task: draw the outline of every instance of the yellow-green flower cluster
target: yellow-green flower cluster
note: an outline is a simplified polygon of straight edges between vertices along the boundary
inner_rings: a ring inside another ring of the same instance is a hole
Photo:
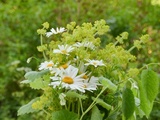
[[[58,100],[57,99],[58,95],[57,92],[50,87],[46,87],[44,90],[44,94],[41,96],[40,96],[39,100],[38,100],[32,104],[32,108],[38,110],[42,110],[47,108],[48,111],[55,111],[59,109],[60,109],[60,105]]]
[[[134,42],[134,46],[138,49],[142,48],[142,45],[148,42],[149,40],[149,35],[144,35],[140,37],[140,40],[135,40]]]

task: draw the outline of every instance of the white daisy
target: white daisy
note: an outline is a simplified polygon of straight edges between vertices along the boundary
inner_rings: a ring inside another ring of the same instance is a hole
[[[78,42],[73,45],[75,47],[79,47],[77,48],[81,47],[84,47],[89,48],[93,50],[95,47],[95,45],[91,42],[87,42],[89,41],[85,42],[81,42],[83,43]]]
[[[100,85],[98,82],[98,77],[95,77],[93,75],[90,79],[86,80],[84,80],[84,89],[92,92],[94,90],[96,90],[98,85]]]
[[[61,33],[65,31],[65,28],[62,27],[58,28],[57,26],[56,30],[53,28],[51,28],[50,32],[47,32],[46,35],[48,37],[52,36],[50,35]]]
[[[58,45],[58,48],[60,49],[57,49],[53,50],[53,53],[57,53],[69,55],[69,53],[73,51],[74,48],[72,46],[64,45],[66,46],[62,45]]]
[[[58,75],[61,77],[52,77],[50,78],[54,81],[49,85],[52,85],[54,88],[58,86],[59,87],[60,87],[73,90],[78,90],[82,92],[85,92],[84,88],[84,84],[83,82],[84,78],[83,77],[81,77],[85,75],[83,74],[77,76],[78,72],[78,69],[70,65],[69,67],[65,69],[60,69],[64,72],[60,72],[63,74]]]
[[[100,60],[86,60],[89,62],[84,65],[94,65],[94,67],[101,66],[105,66],[105,65],[102,60],[98,61]]]
[[[48,61],[50,62],[46,61],[42,63],[41,63],[39,67],[39,70],[44,70],[48,69],[51,70],[53,68],[54,64],[52,61]]]
[[[61,74],[63,74],[63,70],[60,68],[52,68],[51,70],[51,74],[55,74],[53,75],[57,76]]]
[[[59,68],[63,68],[64,69],[68,68],[69,64],[70,66],[70,61],[64,64],[59,66]]]
[[[95,45],[91,42],[85,42],[84,41],[83,46],[89,48],[93,50],[95,47]]]

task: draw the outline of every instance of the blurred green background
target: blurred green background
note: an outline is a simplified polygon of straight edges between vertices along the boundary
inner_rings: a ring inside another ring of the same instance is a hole
[[[130,47],[134,40],[139,38],[143,34],[149,34],[151,38],[148,45],[144,46],[142,50],[135,50],[131,53],[137,56],[137,67],[141,67],[145,64],[152,62],[160,62],[160,2],[158,3],[159,0],[102,0],[0,0],[0,120],[32,120],[43,119],[43,116],[40,112],[38,115],[32,114],[17,117],[17,111],[19,107],[25,104],[40,93],[40,91],[32,90],[26,85],[19,84],[24,78],[25,72],[31,70],[36,70],[39,63],[35,59],[29,64],[25,61],[31,56],[43,58],[37,51],[36,46],[40,44],[39,37],[37,33],[37,29],[41,28],[41,24],[47,21],[50,23],[51,27],[63,27],[70,22],[74,21],[78,24],[85,22],[93,22],[96,20],[105,19],[111,30],[110,32],[111,38],[104,41],[103,44],[106,44],[108,41],[115,40],[112,38],[117,36],[124,31],[129,32],[129,40],[125,42],[126,47]],[[156,120],[160,119],[160,103],[156,103],[151,114],[150,120]],[[153,69],[158,73],[160,73],[160,67],[158,68],[153,66]],[[160,101],[160,94],[156,100],[156,101]]]

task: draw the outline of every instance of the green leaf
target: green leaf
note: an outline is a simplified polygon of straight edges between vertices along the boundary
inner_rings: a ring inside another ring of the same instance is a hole
[[[110,111],[109,115],[108,115],[106,120],[117,120],[119,115],[119,107],[116,108]]]
[[[91,120],[102,120],[102,113],[101,115],[100,111],[97,106],[94,106],[92,109]]]
[[[52,120],[78,120],[78,115],[76,113],[65,110],[62,110],[54,112],[52,114]]]
[[[38,78],[42,77],[44,74],[48,73],[48,70],[43,70],[45,71],[36,72],[38,71],[31,71],[26,73],[24,77],[31,82]]]
[[[32,100],[27,104],[22,106],[22,107],[19,108],[18,112],[18,116],[21,115],[30,113],[38,111],[39,110],[36,110],[32,108],[32,104],[36,101],[39,100],[39,97],[36,98]]]
[[[43,89],[43,88],[48,86],[49,82],[50,81],[45,81],[41,78],[39,78],[30,83],[30,87],[34,89]]]
[[[132,92],[129,88],[125,88],[122,95],[122,111],[124,115],[124,116],[126,119],[126,120],[130,118],[132,116],[135,109],[135,103],[134,96]]]
[[[153,103],[152,103],[147,99],[146,92],[142,86],[142,84],[143,83],[139,82],[140,94],[140,107],[141,109],[148,118],[149,116],[149,115],[152,109]]]
[[[140,107],[147,117],[149,117],[150,113],[152,109],[154,100],[156,97],[158,93],[159,87],[159,83],[158,76],[154,71],[147,69],[148,70],[143,70],[141,74],[141,81],[139,81],[140,95]]]
[[[82,95],[77,93],[74,91],[68,91],[66,94],[67,97],[74,98],[86,99],[88,97],[86,95]]]
[[[155,71],[149,70],[143,70],[141,76],[142,83],[142,87],[143,87],[146,93],[146,96],[150,102],[153,102],[157,95],[159,91],[159,81],[157,73],[153,72]]]
[[[108,110],[110,110],[112,106],[103,101],[103,100],[99,98],[95,100],[97,101],[95,102],[100,105],[104,108]],[[94,100],[96,99],[94,97],[93,97],[91,98]]]
[[[117,86],[113,83],[111,82],[112,81],[104,77],[100,77],[101,84],[105,87],[109,88],[110,90],[115,91],[117,90]]]

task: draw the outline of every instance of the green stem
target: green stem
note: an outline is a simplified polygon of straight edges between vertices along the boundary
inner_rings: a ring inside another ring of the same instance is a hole
[[[113,44],[116,46],[119,42],[117,41]]]
[[[82,115],[84,111],[83,110],[82,102],[80,98],[79,97],[79,101],[81,109]]]
[[[159,65],[160,67],[160,63],[150,63],[140,68],[140,71],[146,67],[147,68],[149,67],[147,66],[154,65]]]
[[[92,109],[92,108],[96,103],[97,100],[101,94],[105,91],[107,87],[106,87],[101,90],[101,91],[94,100],[91,104],[86,110],[85,113],[84,111],[80,119],[81,120],[82,120],[82,119],[87,112],[91,109]]]
[[[43,39],[42,35],[40,35],[40,39],[41,47],[43,44]],[[43,52],[43,56],[46,61],[47,59],[47,58],[44,51]]]
[[[72,102],[72,109],[73,113],[75,109],[75,104],[76,103]]]
[[[78,116],[79,118],[80,114],[80,104],[81,103],[77,102],[78,106],[78,112],[77,110]]]
[[[51,115],[44,109],[43,110],[47,115]]]
[[[88,80],[88,84],[89,83],[93,73],[95,70],[95,68],[94,65],[90,76]]]
[[[71,108],[71,102],[69,100],[68,107],[69,112]]]
[[[42,109],[44,113],[48,114],[47,115],[46,120],[48,120],[48,118],[52,115],[49,113],[44,109]]]
[[[135,48],[137,47],[133,46],[127,51],[130,52]]]
[[[154,101],[154,103],[156,103],[160,104],[160,101]]]

